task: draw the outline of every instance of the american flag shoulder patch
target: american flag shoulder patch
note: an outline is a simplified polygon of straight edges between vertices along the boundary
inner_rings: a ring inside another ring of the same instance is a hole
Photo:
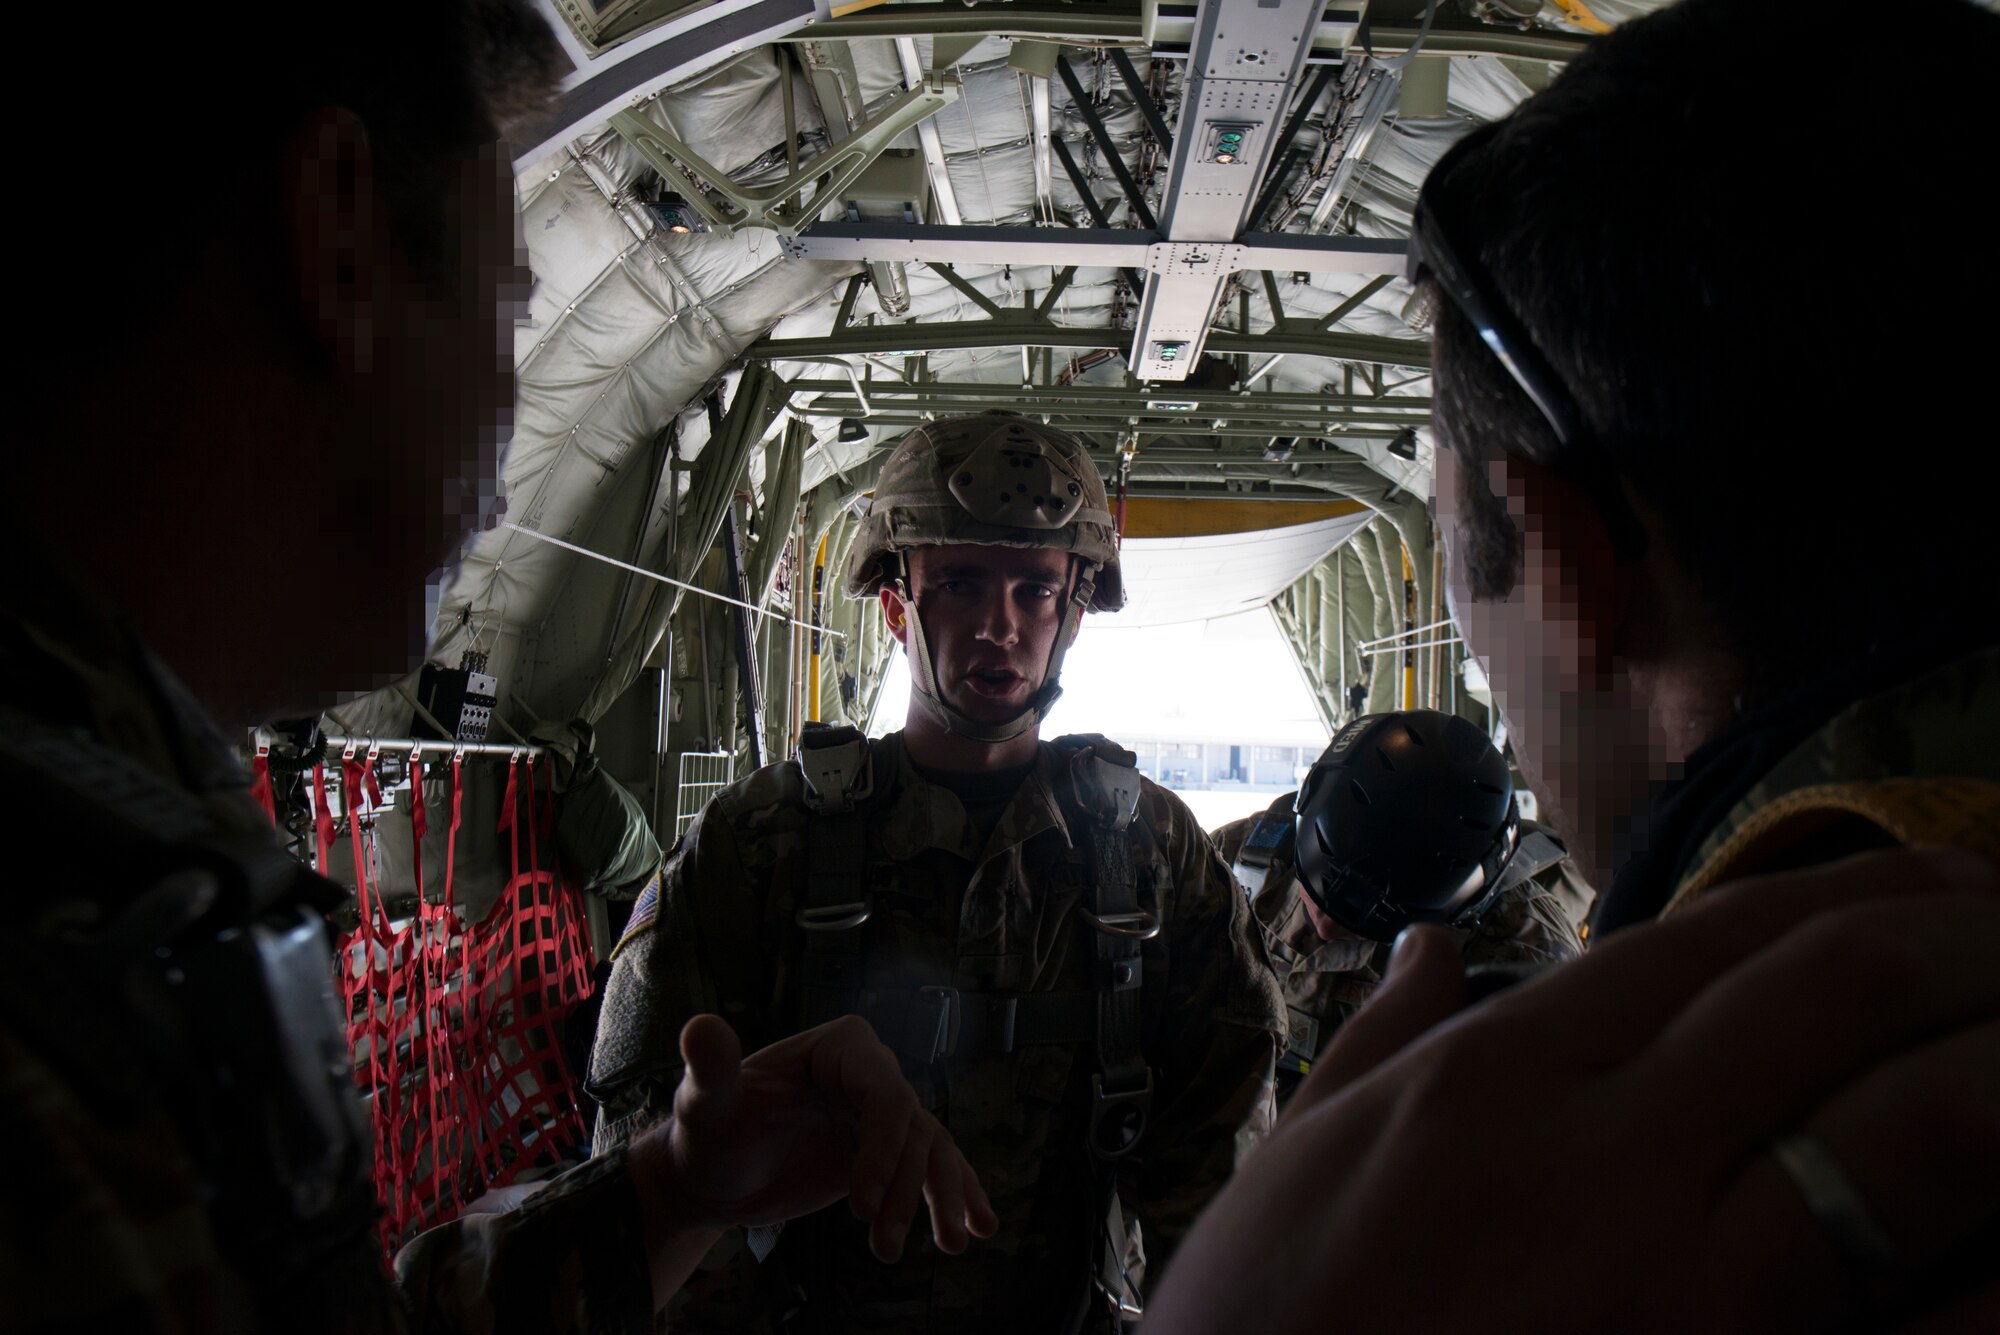
[[[658,917],[660,904],[662,872],[656,871],[635,901],[631,915],[619,940],[610,955],[614,961],[627,944],[653,926]]]

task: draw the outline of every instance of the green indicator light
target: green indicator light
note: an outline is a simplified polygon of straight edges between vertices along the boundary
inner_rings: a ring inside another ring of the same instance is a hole
[[[1228,143],[1235,143],[1240,142],[1243,136],[1239,133],[1235,132],[1225,132],[1220,137],[1222,141]]]

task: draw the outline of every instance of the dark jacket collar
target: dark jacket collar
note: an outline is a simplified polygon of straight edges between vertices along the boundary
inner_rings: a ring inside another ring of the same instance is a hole
[[[1710,738],[1684,761],[1678,776],[1659,785],[1634,822],[1611,883],[1601,895],[1592,918],[1592,938],[1656,917],[1689,871],[1706,838],[1771,770],[1851,705],[1892,691],[1929,670],[1978,648],[1978,637],[1962,633],[1928,638],[1894,653],[1873,653],[1840,664],[1751,711]]]

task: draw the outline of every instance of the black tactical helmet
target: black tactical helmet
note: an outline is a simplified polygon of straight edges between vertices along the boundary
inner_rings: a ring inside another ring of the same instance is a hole
[[[1520,821],[1509,768],[1481,730],[1464,718],[1427,709],[1363,716],[1342,730],[1315,764],[1297,798],[1296,864],[1300,881],[1314,902],[1345,929],[1386,942],[1411,923],[1469,923],[1484,911],[1518,840]]]

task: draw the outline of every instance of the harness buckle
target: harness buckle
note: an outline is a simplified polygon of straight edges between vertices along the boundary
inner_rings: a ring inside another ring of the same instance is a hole
[[[1090,1143],[1093,1154],[1102,1159],[1118,1159],[1128,1154],[1141,1142],[1148,1123],[1154,1086],[1152,1070],[1148,1066],[1142,1084],[1130,1090],[1105,1090],[1103,1074],[1092,1075],[1093,1102],[1090,1129]]]
[[[823,726],[809,730],[808,738],[802,740],[797,753],[797,760],[807,788],[807,804],[815,813],[840,814],[852,811],[858,802],[872,794],[872,771],[869,765],[866,739],[852,728],[832,728]],[[823,735],[846,733],[843,739],[821,741],[811,737],[811,732]]]
[[[1163,926],[1156,915],[1145,910],[1099,915],[1080,904],[1077,911],[1097,931],[1115,937],[1139,941],[1151,940],[1159,935]]]
[[[812,932],[836,932],[850,930],[860,926],[872,916],[872,900],[864,899],[859,901],[825,906],[801,908],[795,913],[795,922],[801,929]]]

